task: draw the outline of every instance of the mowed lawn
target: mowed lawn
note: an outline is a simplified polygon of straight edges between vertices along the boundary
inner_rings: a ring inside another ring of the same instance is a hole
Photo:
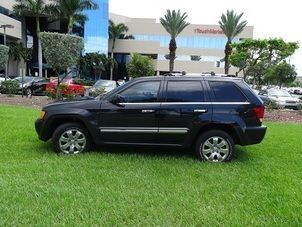
[[[33,109],[0,105],[0,226],[26,226],[30,225],[43,226],[53,225],[88,226],[94,225],[105,226],[120,225],[159,226],[226,225],[224,226],[266,225],[297,226],[302,225],[302,124],[267,123],[268,131],[262,144],[246,147],[236,147],[235,159],[231,162],[222,164],[211,164],[197,161],[192,153],[180,150],[162,148],[114,147],[98,148],[91,152],[74,156],[58,155],[53,152],[51,143],[39,141],[34,129],[34,123],[39,111]]]

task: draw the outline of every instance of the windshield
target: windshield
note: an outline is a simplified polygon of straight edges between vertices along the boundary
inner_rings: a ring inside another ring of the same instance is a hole
[[[23,77],[23,83],[27,83],[32,81],[35,79],[32,77]],[[22,77],[18,77],[14,79],[20,83],[22,83]]]
[[[291,97],[290,93],[289,92],[285,90],[273,89],[274,90],[269,90],[269,94],[273,96],[286,97]]]
[[[97,87],[115,87],[115,83],[117,82],[114,81],[100,80],[96,82],[94,86]]]

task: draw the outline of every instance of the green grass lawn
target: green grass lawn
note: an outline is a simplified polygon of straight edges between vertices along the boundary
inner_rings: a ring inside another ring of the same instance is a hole
[[[38,110],[0,105],[0,226],[20,226],[35,225],[39,226],[58,225],[82,226],[101,225],[187,226],[196,225],[218,225],[235,226],[256,225],[260,226],[267,225],[297,226],[302,225],[302,125],[296,124],[268,123],[267,135],[261,144],[247,147],[237,147],[234,159],[231,163],[213,164],[197,161],[191,153],[181,150],[152,148],[146,149],[134,147],[129,148],[113,147],[100,148],[91,152],[74,156],[57,155],[52,149],[51,143],[39,141],[34,129],[34,121],[38,115]]]

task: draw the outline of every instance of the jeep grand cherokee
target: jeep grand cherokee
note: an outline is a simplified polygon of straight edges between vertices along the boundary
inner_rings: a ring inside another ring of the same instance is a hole
[[[214,162],[227,161],[231,159],[234,149],[234,144],[247,145],[260,143],[264,137],[267,128],[261,124],[264,114],[264,104],[242,79],[216,76],[155,76],[135,79],[117,88],[100,98],[89,100],[57,103],[48,105],[42,109],[40,118],[36,120],[35,125],[39,138],[44,141],[51,139],[55,150],[68,154],[74,154],[89,150],[92,144],[123,144],[172,146],[188,148],[194,148],[199,159]]]

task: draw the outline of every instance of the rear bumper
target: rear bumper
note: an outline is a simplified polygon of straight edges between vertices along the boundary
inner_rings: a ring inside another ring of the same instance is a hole
[[[245,129],[240,137],[241,137],[240,141],[240,145],[249,145],[256,144],[260,143],[263,139],[266,133],[267,127],[263,125],[264,126],[250,127],[245,128]]]

